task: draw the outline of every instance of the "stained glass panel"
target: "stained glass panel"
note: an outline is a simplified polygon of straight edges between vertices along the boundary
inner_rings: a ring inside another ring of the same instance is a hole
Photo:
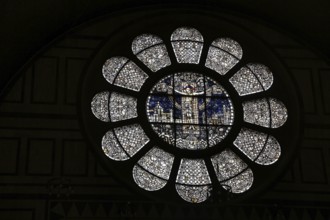
[[[247,168],[247,164],[234,153],[228,149],[227,149],[220,153],[221,154],[214,155],[211,159],[215,172],[219,181],[221,182],[225,180],[227,180],[235,176]]]
[[[95,117],[102,121],[107,122],[108,122],[110,121],[109,116],[109,92],[103,92],[96,94],[93,98],[91,104],[91,109]]]
[[[176,125],[176,147],[184,149],[195,150],[199,150],[207,148],[208,145],[207,140],[207,130],[206,126],[196,125]]]
[[[229,127],[215,126],[208,126],[208,141],[209,147],[211,147],[219,143],[225,138],[228,133],[230,129]]]
[[[178,73],[162,78],[151,90],[151,94],[147,100],[147,114],[150,123],[162,124],[164,126],[156,125],[152,125],[154,129],[159,136],[164,138],[167,143],[174,143],[176,147],[193,150],[204,149],[209,146],[213,146],[222,140],[226,136],[229,131],[234,119],[233,106],[231,101],[227,93],[222,86],[213,80],[200,74],[188,72]],[[208,138],[208,134],[212,134],[212,138]],[[208,141],[212,142],[210,145]]]
[[[172,154],[168,153],[161,149],[157,147],[154,147],[145,155],[138,161],[138,164],[143,168],[149,172],[163,179],[169,180],[170,172],[171,172],[172,166],[174,160],[174,156]]]
[[[229,79],[229,80],[239,94],[241,96],[242,96],[268,90],[271,86],[273,83],[273,75],[269,68],[261,64],[249,64],[244,67],[243,67]]]
[[[109,103],[110,109],[110,113],[111,121],[115,122],[118,121],[124,120],[137,117],[137,99],[133,97],[119,93],[115,92],[112,92],[110,96],[110,105]]]
[[[264,165],[268,165],[273,163],[277,161],[281,153],[281,149],[279,144],[275,138],[269,135],[260,132],[247,129],[243,128],[234,142],[234,145],[237,147],[246,155],[252,160],[259,164]]]
[[[255,100],[251,101],[248,101],[243,103],[244,116],[244,121],[265,127],[277,128],[281,126],[286,122],[287,118],[287,110],[283,103],[278,100],[271,98],[268,99],[264,98],[262,99]],[[269,107],[269,103],[271,107],[270,109]]]
[[[129,157],[125,152],[121,146],[118,142],[112,130],[110,130],[103,136],[102,141],[102,149],[105,154],[111,159],[118,161],[123,161],[129,159]]]
[[[166,47],[162,42],[163,42],[160,38],[154,35],[145,34],[137,37],[133,40],[132,46],[132,50],[134,54],[141,61],[150,69],[154,72],[155,72],[171,64]]]
[[[195,186],[211,184],[211,181],[204,160],[200,159],[187,159],[185,158],[181,160],[181,161],[176,180],[176,183]]]
[[[182,27],[184,28],[179,28],[174,31],[171,36],[172,46],[178,63],[189,63],[198,64],[199,62],[203,46],[203,38],[200,32],[195,29],[186,27]]]
[[[262,165],[269,165],[275,163],[279,158],[281,154],[281,148],[279,144],[275,138],[271,136],[269,136],[266,144],[263,150],[255,162]]]
[[[243,128],[240,132],[236,138],[234,142],[234,145],[238,148],[253,161],[258,157],[260,153],[263,149],[268,137],[268,135],[260,132],[251,130],[249,129]]]
[[[265,127],[270,127],[270,111],[268,103],[266,98],[262,98],[264,99],[261,99],[245,102],[243,104],[244,117],[244,121],[249,122],[249,123],[259,125]]]
[[[276,99],[272,98],[269,99],[269,100],[271,108],[272,124],[271,128],[276,128],[280,127],[286,122],[288,115],[287,110],[284,104],[280,101]]]
[[[112,57],[105,62],[103,66],[102,71],[104,77],[111,85],[118,73],[121,69],[128,61],[128,59],[124,57]]]
[[[212,188],[211,186],[189,186],[177,184],[175,184],[176,190],[180,196],[182,198],[186,201],[188,202],[195,203],[200,203],[206,200],[210,196],[210,192]]]
[[[148,75],[141,70],[136,64],[130,61],[129,62],[125,64],[123,68],[121,69],[116,78],[114,84],[122,87],[136,91],[140,91],[141,88],[145,81],[148,77]]]
[[[158,190],[162,188],[166,185],[167,181],[160,178],[146,171],[142,168],[137,165],[136,164],[133,168],[133,178],[136,184],[140,187],[148,191],[154,191]]]
[[[206,60],[205,66],[217,72],[222,75],[224,75],[237,64],[242,57],[243,52],[241,46],[235,41],[231,39],[227,38],[219,38],[212,42],[212,43],[209,49],[208,54]]]
[[[136,124],[132,124],[134,125],[130,125],[119,127],[114,129],[115,135],[117,136],[118,140],[122,147],[127,153],[130,157],[131,157],[136,154],[139,150],[149,142],[149,138],[148,138],[143,130],[140,125]]]
[[[221,185],[222,187],[230,192],[235,193],[242,193],[248,190],[252,186],[253,182],[253,173],[251,169],[249,167],[248,169],[236,176],[231,179],[228,180],[221,183]]]

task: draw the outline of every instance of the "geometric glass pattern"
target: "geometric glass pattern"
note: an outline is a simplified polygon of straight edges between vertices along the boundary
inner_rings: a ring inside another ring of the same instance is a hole
[[[222,75],[224,75],[238,63],[242,57],[243,53],[243,51],[240,45],[235,41],[229,38],[219,38],[215,40],[214,40],[209,48],[209,49],[206,61],[205,66],[213,70]]]
[[[147,113],[149,121],[157,134],[170,144],[180,148],[193,150],[202,149],[215,145],[225,138],[228,133],[233,122],[234,113],[232,103],[225,89],[219,84],[208,77],[195,73],[185,72],[169,75],[159,81],[152,89],[147,102]]]
[[[176,59],[178,63],[186,63],[197,64],[199,63],[202,50],[203,46],[203,38],[200,32],[197,30],[193,28],[185,27],[184,27],[176,29],[172,34],[171,37],[171,42]]]
[[[258,63],[243,63],[242,67],[235,72],[233,67],[243,61],[243,47],[232,38],[217,38],[209,45],[205,44],[202,34],[193,27],[179,27],[172,32],[169,44],[154,34],[143,34],[134,38],[131,45],[132,54],[140,61],[136,63],[124,57],[116,56],[107,59],[102,68],[103,77],[111,85],[108,90],[95,94],[91,101],[91,113],[109,128],[100,139],[101,148],[107,158],[124,163],[134,157],[138,157],[132,168],[132,178],[138,186],[148,191],[156,191],[164,188],[167,184],[172,183],[178,195],[187,202],[198,203],[206,201],[211,195],[214,184],[219,184],[226,191],[235,194],[243,193],[253,187],[254,171],[248,164],[253,163],[263,166],[270,166],[281,159],[281,147],[275,136],[267,134],[267,129],[275,129],[284,125],[288,119],[288,110],[283,102],[275,98],[264,97],[263,92],[271,88],[274,82],[274,77],[269,67]],[[173,65],[195,67],[200,63],[199,70],[182,70],[163,74],[165,69]],[[244,127],[239,128],[237,136],[230,141],[229,137],[238,119]],[[146,132],[150,126],[163,142],[158,142],[153,135]],[[211,152],[207,158],[198,154],[204,152]],[[208,76],[207,72],[212,72],[216,79]],[[251,94],[260,93],[259,98],[254,98]],[[145,101],[140,101],[140,94],[144,94]],[[241,101],[234,108],[234,99]],[[263,132],[258,131],[258,126],[266,128]],[[190,152],[186,156],[175,152]],[[146,85],[151,90],[142,92]],[[175,159],[181,163],[174,167]],[[254,129],[248,128],[248,124],[253,124]],[[142,148],[147,148],[144,153],[140,152]],[[236,113],[241,117],[233,118]],[[139,123],[146,118],[146,123]],[[175,146],[169,153],[170,146]],[[176,179],[170,181],[171,176]]]

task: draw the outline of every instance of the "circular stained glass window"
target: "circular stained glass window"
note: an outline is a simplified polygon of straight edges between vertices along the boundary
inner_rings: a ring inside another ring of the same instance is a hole
[[[232,124],[234,115],[232,102],[226,91],[221,85],[205,75],[189,72],[183,72],[169,75],[161,79],[151,90],[147,100],[147,111],[148,119],[156,133],[168,143],[179,148],[192,150],[203,149],[213,146],[220,142],[224,139],[229,131]]]
[[[202,35],[197,29],[189,27],[181,27],[173,30],[168,43],[155,34],[140,34],[133,39],[131,46],[132,57],[114,56],[107,59],[98,73],[103,76],[103,81],[108,83],[109,88],[95,92],[89,102],[94,118],[91,123],[95,124],[92,133],[99,125],[103,130],[93,137],[98,141],[98,146],[109,161],[113,161],[114,166],[121,167],[128,173],[137,186],[146,191],[153,191],[158,197],[174,190],[177,197],[192,203],[200,203],[208,200],[217,189],[224,193],[235,195],[245,194],[256,185],[260,184],[263,175],[268,172],[266,167],[272,167],[282,158],[282,146],[275,131],[281,131],[290,117],[285,103],[278,97],[269,92],[274,86],[274,75],[269,67],[261,63],[244,60],[243,48],[236,40],[226,37],[216,38],[206,44]],[[105,124],[103,126],[96,124],[97,119]]]

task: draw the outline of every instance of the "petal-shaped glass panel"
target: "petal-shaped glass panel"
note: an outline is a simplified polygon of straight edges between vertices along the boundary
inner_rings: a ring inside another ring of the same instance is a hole
[[[135,38],[132,43],[132,51],[134,55],[135,55],[139,53],[147,48],[149,48],[155,45],[161,44],[163,43],[162,39],[155,35],[149,34],[142,34],[144,35],[140,35]]]
[[[93,97],[91,104],[91,109],[95,117],[102,121],[107,122],[109,122],[110,121],[109,116],[109,92],[105,91],[97,94]]]
[[[183,158],[181,161],[176,180],[176,183],[195,186],[211,184],[211,181],[204,160],[200,159],[189,159]]]
[[[271,128],[276,128],[280,127],[286,122],[288,115],[287,110],[284,104],[280,101],[276,99],[272,98],[269,99],[271,108],[272,124]]]
[[[119,93],[115,92],[112,92],[110,96],[110,101],[109,105],[110,109],[110,113],[111,121],[115,122],[118,121],[124,120],[137,117],[137,99],[133,97]]]
[[[247,164],[235,154],[231,151],[227,149],[218,154],[213,156],[211,159],[215,172],[219,181],[221,182],[237,175],[241,172],[247,168]]]
[[[269,135],[256,131],[251,130],[249,129],[243,128],[238,135],[235,141],[234,140],[234,145],[242,151],[248,157],[252,160],[259,164],[264,165],[268,165],[273,163],[277,161],[281,153],[281,149],[279,144],[275,138]]]
[[[221,183],[222,187],[230,192],[235,193],[242,193],[246,191],[252,186],[253,182],[253,173],[251,169],[249,167],[248,169],[231,179],[228,180]]]
[[[243,105],[244,117],[244,121],[254,124],[269,128],[269,127],[273,128],[277,128],[281,126],[286,122],[287,118],[287,110],[283,103],[276,99],[270,98],[268,99],[264,98],[262,99],[255,100],[244,102]],[[270,104],[270,109],[269,107]]]
[[[163,179],[164,179],[168,180],[169,178],[173,163],[174,159],[174,157],[172,154],[168,153],[157,147],[154,147],[145,155],[138,161],[138,164],[143,168],[149,172]]]
[[[244,67],[243,67],[229,79],[229,80],[241,97],[242,96],[257,93],[263,91],[265,91],[269,89],[273,83],[273,75],[269,68],[261,64],[249,64]]]
[[[249,68],[245,67],[242,67],[239,71],[232,76],[229,80],[236,90],[240,96],[256,93],[263,91],[263,89],[256,77]]]
[[[118,161],[123,161],[129,159],[129,157],[127,153],[126,153],[118,142],[112,130],[110,130],[103,136],[102,141],[102,149],[107,156],[111,159]]]
[[[120,144],[127,154],[131,157],[136,154],[139,150],[149,142],[149,138],[148,138],[143,130],[140,125],[136,124],[125,126],[119,127],[114,129],[116,137],[117,137]]]
[[[119,71],[118,75],[115,79],[115,80],[114,84],[122,87],[136,91],[140,91],[141,88],[145,81],[148,77],[148,75],[144,72],[134,63],[130,61],[129,62],[125,64],[121,70]]]
[[[177,184],[175,184],[176,190],[180,196],[182,198],[186,201],[188,202],[195,203],[200,203],[206,200],[210,196],[211,186],[189,186]]]
[[[172,46],[178,63],[190,63],[197,64],[199,63],[202,50],[203,46],[203,38],[199,31],[193,28],[185,27],[184,27],[176,29],[171,36]]]
[[[269,165],[275,163],[279,158],[281,154],[281,148],[278,142],[274,137],[270,136],[269,136],[266,144],[263,150],[255,162],[259,164],[265,165]]]
[[[158,190],[162,188],[166,185],[167,181],[160,178],[146,171],[142,168],[137,165],[136,164],[133,168],[133,178],[137,185],[142,188],[148,191],[154,191]]]
[[[261,84],[262,84],[263,90],[267,90],[272,86],[273,82],[273,75],[269,68],[266,66],[262,64],[258,64],[250,63],[252,64],[247,64],[247,66],[255,75],[258,79]]]
[[[212,43],[209,49],[208,54],[206,60],[205,66],[217,72],[222,75],[226,74],[227,72],[237,64],[242,57],[243,52],[241,46],[235,41],[229,38],[219,38],[212,42]]]
[[[268,135],[260,132],[244,128],[240,131],[234,142],[234,145],[239,149],[253,161],[257,158],[264,147],[268,137]]]
[[[270,127],[270,113],[269,104],[266,98],[262,98],[264,99],[252,100],[254,101],[248,101],[243,103],[244,118],[244,122],[245,121],[249,123],[259,125],[265,127]]]
[[[118,73],[128,61],[128,59],[124,57],[112,57],[105,62],[103,66],[102,71],[104,77],[108,82],[112,84]]]
[[[162,42],[163,42],[160,38],[154,35],[146,34],[144,34],[137,37],[133,40],[132,46],[132,50],[134,54],[141,61],[150,69],[154,72],[155,72],[171,64],[166,47]]]

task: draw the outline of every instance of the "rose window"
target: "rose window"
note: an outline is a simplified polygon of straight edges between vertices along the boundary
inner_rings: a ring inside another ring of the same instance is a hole
[[[108,90],[101,90],[90,100],[92,112],[96,118],[106,124],[108,128],[103,137],[99,136],[99,145],[109,160],[124,164],[131,160],[135,161],[130,171],[134,181],[139,187],[147,191],[161,191],[168,186],[174,188],[179,196],[186,201],[193,203],[199,203],[207,200],[216,186],[233,195],[245,194],[254,185],[254,167],[272,167],[281,157],[281,145],[272,131],[280,128],[286,123],[288,116],[287,108],[279,98],[262,95],[273,86],[274,78],[272,71],[264,64],[243,61],[244,56],[242,46],[232,38],[224,37],[217,38],[206,44],[201,33],[196,29],[188,27],[181,27],[172,32],[168,43],[154,34],[142,34],[133,39],[131,47],[135,60],[122,56],[113,56],[105,61],[102,70],[103,76],[110,86]]]

